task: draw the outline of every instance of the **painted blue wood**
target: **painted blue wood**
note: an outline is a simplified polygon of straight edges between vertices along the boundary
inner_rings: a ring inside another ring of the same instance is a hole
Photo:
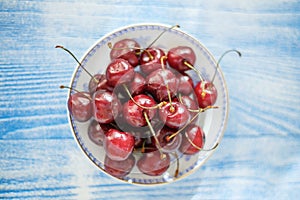
[[[300,196],[300,70],[299,66],[300,58],[300,4],[299,0],[221,1],[180,1],[176,0],[154,1],[70,1],[66,0],[54,1],[19,1],[1,0],[0,5],[0,132],[0,198],[17,199],[191,199],[293,199]],[[236,48],[243,52],[241,60],[233,55],[225,58],[222,63],[222,68],[227,81],[230,97],[230,117],[222,143],[207,163],[191,176],[174,183],[149,187],[136,186],[122,183],[100,172],[83,154],[74,140],[68,124],[66,108],[67,91],[57,89],[60,84],[68,85],[75,65],[74,61],[64,53],[54,48],[58,44],[65,45],[81,58],[92,44],[102,36],[118,27],[141,22],[155,22],[169,24],[180,24],[183,30],[190,33],[197,38],[218,58],[225,50]]]

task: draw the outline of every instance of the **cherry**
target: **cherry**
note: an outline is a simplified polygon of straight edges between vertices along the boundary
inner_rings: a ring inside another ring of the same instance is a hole
[[[179,79],[178,92],[184,94],[184,95],[188,95],[192,93],[193,91],[194,86],[192,78],[187,74],[185,73],[181,73],[183,74],[177,74],[177,78]]]
[[[199,113],[199,109],[198,104],[191,96],[181,96],[180,94],[179,99],[175,99],[172,101],[178,101],[184,105],[185,105],[188,110],[189,112],[190,110],[190,116],[193,117],[198,111]]]
[[[130,89],[129,87],[130,92],[133,96],[139,94],[143,93],[146,87],[146,79],[138,72],[136,72],[132,81],[130,84]]]
[[[144,112],[146,112],[149,119],[152,119],[156,113],[156,109],[152,109],[152,107],[156,106],[156,101],[155,103],[154,99],[149,96],[142,94],[141,94],[134,97],[124,104],[123,109],[123,115],[127,122],[131,125],[137,127],[141,127],[147,125],[146,119],[144,117]]]
[[[106,154],[110,159],[118,161],[126,160],[129,157],[133,150],[135,144],[135,140],[133,135],[131,133],[127,132],[122,132],[118,130],[114,129],[110,129],[106,134],[106,136],[104,139],[103,144]]]
[[[140,62],[140,67],[143,73],[148,74],[156,70],[161,68],[161,58],[165,56],[165,55],[164,51],[159,48],[153,47],[145,49],[141,55]],[[165,60],[164,58],[163,63],[166,64],[166,59]]]
[[[178,87],[178,80],[175,74],[170,70],[161,68],[152,72],[152,73],[148,75],[146,79],[147,85],[147,89],[159,102],[170,99],[169,98],[169,94],[172,98],[176,95]]]
[[[202,81],[201,81],[195,86],[194,91],[195,93],[197,98],[199,107],[202,108],[213,105],[216,101],[217,97],[217,90],[212,82]]]
[[[93,97],[94,101],[93,108],[94,106],[94,118],[100,123],[110,123],[114,121],[114,117],[115,119],[120,112],[121,106],[121,105],[119,101],[113,93],[108,91],[99,90],[95,92]]]
[[[151,138],[154,145],[155,146],[159,146],[155,143],[158,141],[162,151],[168,153],[174,152],[178,149],[181,144],[182,137],[181,134],[179,134],[174,137],[170,139],[167,137],[170,136],[175,132],[178,130],[176,129],[172,129],[166,126],[165,126],[160,130],[156,133],[157,140],[153,137]]]
[[[163,174],[169,168],[170,164],[170,158],[169,154],[165,154],[165,156],[166,157],[162,158],[160,152],[158,151],[151,151],[153,152],[144,153],[141,158],[137,161],[137,166],[140,171],[145,174],[151,176],[158,176]]]
[[[104,145],[103,144],[103,142],[106,132],[110,129],[114,127],[109,124],[101,124],[95,120],[92,120],[90,124],[89,123],[88,131],[88,135],[91,141],[100,146]]]
[[[188,122],[189,118],[189,113],[187,109],[183,104],[179,102],[174,101],[170,103],[168,103],[160,108],[162,109],[159,109],[159,115],[162,120],[165,124],[167,126],[171,128],[180,128],[186,124]]]
[[[76,121],[81,122],[85,122],[89,120],[92,116],[93,114],[92,99],[89,93],[85,92],[81,92],[73,88],[65,86],[61,85],[63,86],[60,86],[61,89],[66,88],[75,91],[75,93],[72,93],[69,97],[67,104],[68,105],[68,109],[70,113]]]
[[[183,72],[190,69],[185,63],[186,62],[190,64],[190,65],[194,65],[196,58],[196,56],[192,48],[191,48],[187,46],[179,46],[169,50],[167,55],[168,59],[168,62],[171,67],[179,71],[179,72]]]
[[[117,42],[112,46],[110,42],[108,46],[112,49],[110,53],[110,58],[113,60],[119,58],[125,59],[126,60],[134,67],[135,67],[139,64],[139,60],[138,55],[140,51],[140,46],[135,40],[131,39],[124,39]]]
[[[121,58],[118,58],[114,60],[107,66],[106,71],[106,75],[107,83],[111,86],[115,87],[117,84],[121,84],[129,82],[133,79],[134,75],[135,74],[134,69],[128,61]]]
[[[105,157],[104,162],[104,168],[106,172],[113,176],[118,178],[122,178],[129,174],[132,170],[135,165],[135,157],[131,154],[129,157],[124,160],[118,161],[112,159],[107,156]]]
[[[203,130],[198,126],[194,124],[191,124],[184,132],[181,145],[180,147],[180,151],[185,154],[191,155],[196,153],[200,151],[203,148],[205,140],[205,135]]]

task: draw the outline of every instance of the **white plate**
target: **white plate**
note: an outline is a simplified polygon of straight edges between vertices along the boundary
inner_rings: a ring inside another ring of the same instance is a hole
[[[206,79],[210,80],[215,72],[216,66],[216,61],[210,52],[196,39],[190,35],[176,28],[172,29],[168,26],[159,24],[135,24],[137,25],[126,26],[106,35],[96,42],[86,53],[81,62],[84,67],[92,74],[101,73],[105,73],[106,66],[111,62],[109,54],[111,50],[107,47],[109,42],[114,43],[122,39],[128,38],[136,40],[142,47],[146,48],[158,35],[167,30],[153,45],[167,50],[180,45],[189,46],[196,52],[196,67]],[[209,110],[201,114],[197,122],[204,130],[206,138],[204,148],[208,149],[219,143],[223,135],[227,120],[228,114],[228,95],[225,81],[222,72],[218,68],[214,84],[218,91],[218,97],[215,104],[220,108]],[[172,160],[169,168],[162,176],[149,176],[144,174],[135,166],[129,174],[120,180],[132,183],[148,185],[153,184],[168,183],[185,177],[200,167],[211,155],[215,151],[202,151],[194,155],[182,155],[179,159],[179,172],[177,177],[174,177],[178,164],[175,158],[171,157]],[[79,145],[87,157],[100,169],[104,172],[104,161],[105,153],[103,148],[93,143],[88,136],[87,131],[90,121],[84,123],[75,121],[71,115],[69,118],[71,128]],[[90,77],[87,73],[85,73],[79,65],[74,72],[71,82],[71,87],[86,91]],[[136,154],[135,156],[137,161],[140,155]],[[195,77],[195,73],[190,75]]]

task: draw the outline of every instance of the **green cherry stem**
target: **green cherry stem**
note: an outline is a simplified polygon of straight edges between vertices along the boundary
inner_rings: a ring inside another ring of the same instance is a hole
[[[55,46],[55,48],[59,48],[62,49],[71,55],[83,70],[97,83],[99,82],[87,69],[83,66],[72,52],[66,48],[60,45],[56,45],[58,46]]]
[[[165,101],[161,102],[158,104],[154,106],[150,107],[143,106],[141,105],[137,102],[136,102],[130,93],[129,89],[128,88],[124,83],[123,86],[123,87],[125,90],[130,99],[138,106],[143,109],[148,110],[160,108],[167,103]]]
[[[147,48],[150,48],[163,34],[168,31],[175,28],[180,28],[180,26],[178,25],[174,25],[170,27],[171,28],[166,29],[157,36],[156,38],[153,42],[149,44]]]
[[[191,110],[197,112],[188,123],[187,123],[181,128],[171,135],[166,137],[166,140],[169,141],[178,134],[182,131],[190,124],[198,117],[200,113],[204,112],[209,109],[215,109],[219,107],[217,106],[208,106],[204,108],[200,108],[197,110]]]
[[[223,53],[217,62],[216,70],[215,71],[213,77],[211,81],[211,83],[213,83],[216,76],[217,71],[219,67],[219,65],[225,55],[231,52],[234,52],[238,54],[240,58],[242,56],[241,52],[237,50],[233,49],[229,50],[228,50]]]
[[[159,151],[161,155],[161,159],[163,159],[167,156],[162,152],[160,144],[157,137],[156,138],[155,132],[151,124],[148,116],[146,112],[143,112],[144,116],[150,131],[155,140],[158,150]]]

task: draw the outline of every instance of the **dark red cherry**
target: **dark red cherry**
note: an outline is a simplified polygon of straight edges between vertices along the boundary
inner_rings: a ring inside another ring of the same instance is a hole
[[[179,148],[181,152],[185,154],[190,155],[194,154],[198,152],[202,149],[204,145],[205,135],[203,130],[198,126],[194,124],[191,124],[183,133],[182,142],[180,148]]]
[[[130,63],[128,61],[121,58],[118,58],[114,60],[107,66],[106,71],[106,75],[107,83],[111,86],[115,87],[117,84],[121,84],[129,82],[133,79],[134,75],[135,74],[134,69]]]
[[[123,106],[123,115],[127,122],[131,125],[135,127],[141,127],[147,125],[147,124],[146,120],[144,116],[144,112],[146,112],[149,119],[152,119],[156,113],[156,109],[150,109],[155,106],[156,104],[155,100],[151,97],[147,95],[143,94],[141,94],[134,97],[133,96],[133,100],[128,100]],[[149,109],[146,108],[151,108]]]
[[[125,59],[126,60],[134,67],[136,67],[139,63],[138,53],[140,52],[140,46],[135,40],[131,39],[124,39],[119,41],[114,44],[110,53],[110,58],[113,60],[119,58]]]
[[[177,129],[182,127],[188,122],[189,118],[189,113],[186,107],[182,103],[173,101],[172,103],[168,103],[159,109],[159,115],[161,119],[165,124],[167,126],[171,128],[177,128]]]
[[[179,74],[181,73],[177,74],[178,80],[179,78],[178,92],[185,95],[188,95],[193,92],[194,88],[194,86],[193,81],[191,77],[185,73]]]
[[[154,47],[148,48],[142,52],[140,59],[140,67],[143,73],[148,74],[158,69],[162,68],[162,65],[161,60],[164,55],[165,57],[165,55],[164,51],[159,48]],[[164,59],[163,62],[164,65],[166,65],[166,59]]]
[[[110,123],[114,121],[114,120],[120,112],[121,106],[120,102],[119,101],[115,95],[111,92],[107,91],[99,90],[95,92],[93,97],[94,101],[93,107],[94,107],[94,119],[100,123]]]
[[[179,46],[169,50],[167,55],[168,59],[168,62],[171,67],[181,72],[183,72],[190,69],[184,62],[188,62],[190,65],[194,65],[196,58],[196,56],[192,48],[191,48],[187,46]]]
[[[201,81],[195,86],[194,91],[195,93],[197,98],[199,107],[202,108],[206,108],[207,106],[211,106],[215,104],[217,97],[217,90],[214,85],[213,83],[206,81]]]
[[[103,142],[106,132],[110,129],[114,127],[109,124],[101,124],[95,120],[92,120],[90,124],[89,123],[88,131],[88,135],[91,141],[100,146],[104,145],[103,144]]]
[[[106,156],[104,162],[104,168],[106,172],[113,176],[118,178],[122,178],[129,174],[132,170],[135,164],[135,157],[131,154],[127,159],[120,161],[113,160]]]
[[[150,176],[158,176],[163,174],[169,168],[170,164],[170,158],[169,154],[163,154],[166,156],[162,157],[160,152],[158,151],[150,151],[152,152],[144,153],[142,156],[138,161],[137,164],[138,169],[143,173]]]
[[[93,76],[94,77],[90,79],[89,84],[89,91],[92,95],[95,91],[100,90],[104,90],[113,91],[113,87],[107,84],[107,80],[105,75],[103,74],[96,74]]]
[[[176,76],[171,70],[167,69],[158,69],[149,74],[146,79],[147,85],[147,89],[154,97],[158,102],[164,101],[169,99],[168,93],[168,89],[169,90],[171,98],[175,96],[177,92],[178,86],[178,80]]]
[[[136,96],[135,95],[143,93],[146,87],[146,79],[138,72],[136,72],[132,81],[130,84],[130,88],[129,89],[132,96]]]
[[[106,154],[110,159],[118,161],[126,160],[129,157],[133,150],[135,144],[135,140],[133,135],[131,133],[127,132],[122,132],[118,130],[114,129],[110,129],[106,134],[106,136],[104,139],[103,146],[105,150]]]
[[[78,92],[71,94],[68,100],[68,109],[70,113],[76,121],[82,122],[86,122],[87,121],[91,118],[93,114],[93,110],[91,98],[89,94],[90,93],[82,92]]]
[[[151,137],[152,142],[156,147],[158,146],[156,143],[158,140],[159,144],[160,149],[164,152],[170,153],[176,151],[179,147],[181,145],[182,135],[180,134],[178,134],[170,139],[168,139],[168,136],[170,136],[176,132],[177,132],[177,129],[172,129],[166,126],[164,126],[161,130],[157,131],[156,137],[157,139],[157,141],[154,137]]]

